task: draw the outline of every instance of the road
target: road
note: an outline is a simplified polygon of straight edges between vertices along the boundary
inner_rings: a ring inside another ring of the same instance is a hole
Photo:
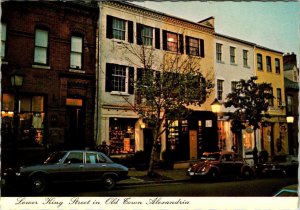
[[[202,181],[190,181],[170,183],[149,184],[141,185],[118,185],[113,191],[106,191],[101,189],[101,185],[89,184],[80,185],[76,184],[60,185],[54,185],[45,196],[59,196],[72,197],[76,196],[81,197],[100,197],[104,196],[107,197],[114,196],[112,197],[129,196],[133,197],[144,196],[170,196],[174,197],[181,196],[209,196],[214,197],[218,196],[233,197],[241,197],[245,196],[250,197],[271,196],[281,188],[287,185],[298,183],[297,178],[284,178],[264,178],[248,180],[237,180],[220,181],[213,183]],[[7,193],[2,191],[2,196],[27,196],[21,191],[17,190],[17,191]]]

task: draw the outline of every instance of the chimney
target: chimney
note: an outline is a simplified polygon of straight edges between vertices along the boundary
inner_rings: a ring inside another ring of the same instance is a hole
[[[293,64],[297,66],[297,60],[296,55],[293,51],[292,53],[287,53],[287,54],[283,56],[283,62],[284,66],[286,64]]]

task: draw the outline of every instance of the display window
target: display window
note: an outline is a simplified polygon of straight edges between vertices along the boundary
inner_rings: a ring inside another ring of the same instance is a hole
[[[21,146],[41,146],[45,143],[44,140],[44,120],[45,116],[44,109],[44,96],[20,96],[19,105],[19,119],[18,126],[19,130],[18,145]],[[2,133],[3,140],[6,142],[12,141],[14,122],[13,124],[14,98],[14,94],[2,94],[2,105],[1,109],[2,127],[3,128]]]
[[[135,123],[136,119],[114,118],[110,118],[109,123],[109,141],[111,152],[110,150],[111,154],[113,154],[134,153],[135,149]]]

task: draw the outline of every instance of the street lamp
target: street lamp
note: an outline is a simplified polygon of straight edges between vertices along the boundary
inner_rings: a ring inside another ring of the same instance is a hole
[[[286,117],[287,123],[293,123],[294,121],[294,117],[292,116],[288,116]]]
[[[221,109],[222,103],[219,102],[217,98],[216,97],[212,103],[211,102],[211,106],[212,112],[216,115],[217,119],[217,123],[218,135],[217,139],[218,138],[219,149],[221,150],[221,144],[219,131],[218,122],[218,114],[220,113]]]
[[[14,106],[13,123],[14,127],[13,132],[14,136],[13,141],[13,151],[12,158],[13,164],[17,164],[17,157],[16,159],[17,151],[17,146],[19,134],[19,90],[23,85],[24,75],[22,71],[18,68],[14,70],[13,70],[11,74],[10,73],[11,84],[14,90]]]

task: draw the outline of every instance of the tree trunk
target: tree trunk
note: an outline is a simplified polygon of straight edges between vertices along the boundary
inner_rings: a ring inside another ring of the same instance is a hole
[[[154,173],[153,167],[154,165],[154,156],[156,151],[155,147],[157,143],[157,129],[154,129],[153,132],[153,142],[154,140],[151,151],[149,166],[148,171],[148,176],[152,176]]]
[[[257,144],[256,139],[257,141],[256,136],[256,129],[254,129],[254,143],[253,156],[254,164],[257,164],[258,162],[258,153]]]

